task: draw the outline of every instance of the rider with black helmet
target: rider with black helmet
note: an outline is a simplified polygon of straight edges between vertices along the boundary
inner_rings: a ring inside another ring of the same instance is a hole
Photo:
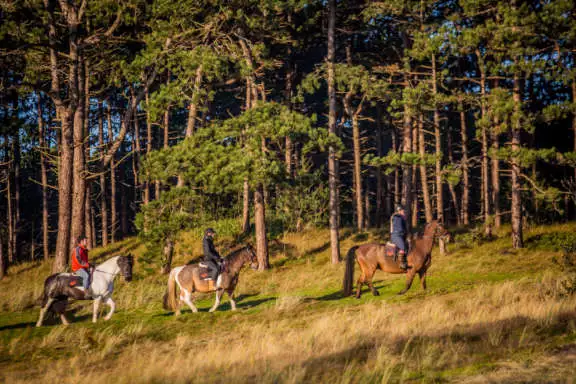
[[[203,243],[204,263],[208,266],[210,277],[215,280],[218,275],[220,266],[222,259],[218,252],[216,250],[214,245],[213,238],[216,233],[212,228],[207,228],[203,239]]]

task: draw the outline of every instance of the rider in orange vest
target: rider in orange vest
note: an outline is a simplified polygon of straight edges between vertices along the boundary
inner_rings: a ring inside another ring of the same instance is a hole
[[[84,290],[87,290],[90,284],[90,265],[88,261],[88,257],[87,240],[86,236],[79,236],[76,243],[77,245],[74,249],[71,256],[71,266],[73,273],[81,277],[82,277]]]

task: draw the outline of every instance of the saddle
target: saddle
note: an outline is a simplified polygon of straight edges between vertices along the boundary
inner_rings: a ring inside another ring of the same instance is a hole
[[[82,284],[82,278],[72,273],[60,273],[58,276],[65,284],[66,285],[72,288],[76,288],[83,287]]]
[[[210,270],[208,266],[208,265],[201,261],[198,265],[199,269],[199,275],[202,280],[213,280],[210,276]],[[218,278],[223,272],[227,272],[228,270],[226,261],[222,261],[224,262],[220,263],[218,273]]]
[[[392,257],[396,263],[397,259],[398,261],[398,253],[399,249],[394,243],[390,242],[386,242],[385,247],[385,256],[388,257]]]

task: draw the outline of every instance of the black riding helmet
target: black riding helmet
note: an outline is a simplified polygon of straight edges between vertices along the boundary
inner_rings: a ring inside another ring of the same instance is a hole
[[[213,234],[214,235],[216,234],[215,230],[212,228],[207,228],[205,231],[205,235]]]

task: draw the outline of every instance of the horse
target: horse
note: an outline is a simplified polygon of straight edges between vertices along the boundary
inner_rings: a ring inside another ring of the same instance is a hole
[[[232,311],[236,310],[236,303],[234,299],[234,291],[238,281],[240,271],[246,263],[250,263],[251,268],[255,270],[258,269],[258,262],[254,248],[250,244],[233,252],[224,259],[225,270],[219,276],[216,283],[212,280],[203,280],[200,276],[201,267],[197,264],[193,264],[176,267],[171,271],[168,281],[166,294],[164,296],[164,309],[175,311],[175,315],[181,315],[180,302],[184,301],[195,314],[198,311],[191,298],[192,293],[197,292],[205,293],[212,292],[216,292],[215,302],[208,312],[214,312],[219,306],[224,291],[226,291],[230,300]],[[179,301],[177,299],[176,284],[180,290]]]
[[[356,258],[362,272],[357,282],[356,298],[360,298],[362,285],[366,283],[374,296],[378,296],[379,292],[374,287],[372,283],[372,279],[376,270],[379,269],[385,272],[396,274],[406,273],[407,275],[405,288],[397,294],[401,295],[407,292],[410,288],[417,272],[420,278],[422,289],[426,290],[426,273],[431,264],[431,253],[435,238],[445,238],[449,236],[448,231],[436,219],[426,225],[422,236],[414,240],[407,256],[408,271],[401,269],[394,257],[387,256],[385,250],[386,244],[373,243],[351,247],[346,256],[346,265],[344,275],[343,290],[344,296],[350,296],[353,288],[353,283],[355,260]]]
[[[109,313],[105,316],[104,320],[109,320],[112,316],[115,310],[115,303],[111,297],[114,287],[113,283],[116,276],[121,273],[127,283],[132,280],[132,272],[134,260],[130,253],[128,256],[115,256],[96,266],[92,276],[92,282],[87,292],[70,285],[82,280],[81,278],[68,273],[60,273],[49,276],[45,281],[43,294],[39,300],[41,304],[40,316],[36,325],[38,327],[42,326],[45,314],[49,309],[58,314],[64,326],[69,324],[64,314],[69,298],[80,300],[93,300],[93,322],[96,323],[100,304],[102,301],[110,307]]]

